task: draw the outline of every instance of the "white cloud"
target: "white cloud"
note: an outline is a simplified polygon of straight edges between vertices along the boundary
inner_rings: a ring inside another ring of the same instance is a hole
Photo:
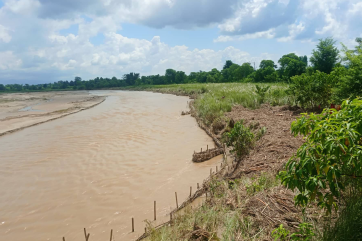
[[[21,59],[17,58],[13,53],[12,51],[7,51],[3,52],[0,52],[0,70],[17,69],[21,66],[22,63]]]
[[[11,35],[9,34],[9,30],[0,24],[0,40],[4,42],[5,43],[9,43],[11,40]]]
[[[5,73],[13,79],[21,80],[21,73],[24,73],[24,82],[29,75],[42,81],[52,81],[72,76],[76,74],[86,78],[97,76],[120,76],[127,72],[134,71],[143,74],[161,74],[168,68],[173,68],[187,72],[210,69],[216,67],[221,68],[225,60],[230,59],[238,63],[247,62],[259,62],[261,58],[276,59],[272,54],[256,54],[252,56],[243,50],[233,47],[227,47],[220,50],[206,49],[192,49],[187,46],[173,46],[161,41],[159,35],[149,39],[128,38],[122,31],[122,23],[132,23],[153,28],[173,27],[179,29],[192,29],[196,32],[198,28],[213,26],[220,30],[220,35],[213,40],[216,47],[221,42],[241,41],[249,39],[275,39],[280,42],[296,41],[309,43],[330,35],[341,41],[353,45],[353,39],[361,34],[362,28],[360,22],[362,14],[362,3],[358,0],[241,0],[118,0],[4,0],[4,5],[0,10],[0,61],[1,77]],[[91,38],[100,35],[104,36],[104,42],[97,45],[92,44]],[[73,26],[77,31],[66,34],[60,32]]]
[[[228,36],[222,35],[215,39],[214,42],[223,42],[236,41],[240,41],[248,39],[264,38],[269,39],[274,38],[275,34],[275,29],[270,29],[266,31],[257,32],[249,34],[245,34],[240,36]]]

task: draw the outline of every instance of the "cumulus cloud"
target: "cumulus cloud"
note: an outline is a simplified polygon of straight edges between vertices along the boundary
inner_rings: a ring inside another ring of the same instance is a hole
[[[11,35],[9,34],[9,30],[0,24],[0,40],[4,42],[5,43],[9,43],[11,40]]]
[[[3,52],[0,52],[0,70],[16,69],[21,66],[22,61],[14,55],[12,51],[7,51]]]
[[[338,40],[348,44],[356,37],[361,35],[362,29],[360,22],[362,15],[362,5],[360,0],[302,0],[140,0],[3,0],[4,6],[0,8],[0,82],[13,80],[26,82],[30,80],[43,82],[54,81],[76,75],[88,78],[99,76],[120,76],[127,72],[133,71],[145,74],[161,74],[168,68],[173,68],[187,72],[211,69],[215,67],[221,68],[225,60],[230,59],[237,63],[248,62],[258,62],[263,58],[278,60],[267,53],[253,56],[242,50],[230,46],[220,50],[206,49],[192,49],[187,46],[171,46],[161,40],[158,36],[148,39],[128,38],[122,31],[122,23],[131,23],[156,28],[168,27],[193,30],[210,26],[219,29],[219,36],[213,40],[215,45],[221,42],[240,41],[251,39],[275,39],[280,42],[301,41],[314,41],[322,37],[333,36]],[[104,41],[97,45],[92,44],[91,37],[104,36]],[[74,32],[68,33],[62,31],[74,27]]]
[[[298,0],[248,0],[244,1],[240,1],[232,17],[219,24],[222,35],[214,41],[236,40],[234,39],[242,40],[252,38],[270,38],[270,34],[265,34],[271,31],[275,33],[272,37],[278,38],[278,41],[305,40],[315,40],[323,37],[332,36],[338,39],[346,41],[351,37],[352,33],[356,34],[362,31],[362,25],[359,24],[361,16],[361,11],[358,11],[362,6],[359,0],[352,0],[348,1],[340,0],[319,0],[321,1],[307,0],[302,1]],[[228,36],[239,36],[237,37],[226,37]]]

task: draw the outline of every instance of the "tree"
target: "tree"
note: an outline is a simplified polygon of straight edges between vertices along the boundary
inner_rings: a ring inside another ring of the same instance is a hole
[[[179,84],[180,83],[185,83],[187,78],[187,74],[186,76],[185,72],[181,71],[177,71],[176,74],[175,79],[175,83]]]
[[[308,65],[308,58],[305,54],[305,56],[299,56],[299,60],[303,62],[303,64],[304,62],[307,67]]]
[[[253,77],[255,82],[273,82],[277,81],[277,77],[278,77],[276,72],[275,69],[277,67],[272,60],[262,60],[259,66],[260,67],[255,73]]]
[[[165,76],[167,83],[168,84],[170,84],[175,83],[176,75],[176,70],[172,69],[166,69]]]
[[[334,78],[334,81],[337,86],[335,96],[335,101],[340,102],[344,99],[348,98],[352,99],[358,96],[362,96],[362,48],[357,46],[355,50],[348,50],[346,46],[343,46],[343,51],[345,55],[344,59],[348,68],[343,67],[339,67],[334,69],[331,74]]]
[[[289,53],[291,54],[283,55],[278,61],[280,67],[278,71],[281,78],[287,80],[288,82],[290,78],[296,75],[299,75],[306,72],[306,65],[304,57],[299,57],[293,53]]]
[[[5,91],[6,89],[4,85],[2,84],[0,84],[0,91]]]
[[[237,68],[234,74],[238,79],[243,79],[250,75],[250,74],[254,72],[254,68],[252,67],[250,63],[244,63],[238,68]]]
[[[77,76],[74,78],[74,81],[78,83],[82,81],[82,78]]]
[[[273,69],[277,68],[277,67],[274,62],[275,61],[269,60],[262,60],[259,66],[259,68],[264,69],[266,69],[268,67],[275,68]]]
[[[136,81],[139,77],[139,73],[135,73],[131,72],[130,74],[125,74],[123,77],[124,81],[128,84],[126,85],[133,85],[137,82]],[[100,82],[103,82],[103,78],[100,78]]]
[[[223,70],[227,69],[233,65],[233,62],[231,60],[227,60],[224,66],[223,65]]]
[[[312,57],[311,55],[310,61],[315,70],[318,70],[325,73],[329,74],[335,66],[338,61],[339,57],[338,59],[339,50],[334,46],[336,42],[333,38],[327,38],[325,39],[321,39],[319,40],[319,44],[317,46],[317,50],[313,50],[312,53]]]

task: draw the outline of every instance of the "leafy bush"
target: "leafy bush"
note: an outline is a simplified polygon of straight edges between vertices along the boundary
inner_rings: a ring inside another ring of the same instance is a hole
[[[290,95],[294,96],[297,104],[304,108],[314,108],[320,105],[322,107],[326,107],[331,99],[332,89],[330,77],[328,74],[321,72],[317,71],[311,74],[312,75],[304,74],[298,76],[291,77],[292,83],[287,91]]]
[[[265,97],[267,93],[267,92],[270,88],[270,86],[268,85],[264,87],[257,85],[255,85],[255,91],[256,93],[260,98],[261,103],[263,103],[265,99]]]
[[[305,114],[300,118],[292,123],[292,132],[295,136],[299,134],[306,137],[306,141],[298,150],[296,154],[290,159],[286,165],[286,170],[279,173],[279,177],[284,185],[293,190],[296,188],[301,192],[295,197],[296,204],[301,205],[305,205],[317,199],[319,207],[326,208],[329,213],[333,206],[337,208],[337,199],[341,196],[341,192],[347,186],[353,187],[356,191],[362,186],[359,181],[362,176],[362,99],[356,99],[352,101],[348,100],[344,101],[339,112],[333,109],[325,109],[322,114],[317,115],[313,114],[309,115]]]
[[[272,236],[274,239],[274,241],[280,240],[285,241],[283,240],[288,240],[288,236],[290,232],[286,230],[285,229],[282,224],[280,226],[272,231]]]
[[[334,69],[334,71],[330,74],[333,74],[335,78],[337,83],[337,87],[335,93],[335,98],[337,102],[342,100],[348,98],[352,99],[362,95],[362,51],[361,47],[357,47],[355,51],[347,50],[348,49],[344,46],[343,52],[345,53],[345,59],[348,69],[344,67],[339,67]]]
[[[313,226],[309,223],[304,222],[299,224],[299,230],[296,232],[289,235],[291,233],[285,229],[282,224],[277,228],[272,231],[272,236],[274,239],[274,241],[280,240],[283,241],[293,240],[298,241],[307,241],[312,240],[312,239],[315,235],[313,231]]]
[[[249,154],[250,149],[254,146],[255,141],[255,137],[252,131],[247,127],[243,125],[243,120],[242,120],[235,123],[234,128],[232,128],[230,132],[226,133],[225,132],[226,141],[226,145],[231,148],[231,153],[234,153],[238,159],[240,159],[246,155]]]

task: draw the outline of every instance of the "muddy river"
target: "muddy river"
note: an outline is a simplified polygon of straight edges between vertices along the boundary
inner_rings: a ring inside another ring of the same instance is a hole
[[[200,183],[209,175],[210,169],[221,162],[221,156],[201,164],[191,163],[193,150],[214,146],[212,139],[201,130],[192,116],[180,116],[181,111],[187,110],[188,98],[169,95],[144,92],[104,91],[95,91],[90,94],[108,96],[104,102],[90,109],[49,122],[0,137],[0,241],[23,241],[61,240],[63,236],[67,240],[84,241],[83,227],[91,234],[89,241],[108,240],[112,228],[115,240],[133,240],[143,233],[146,219],[153,220],[153,203],[157,200],[157,221],[167,220],[169,211],[175,207],[175,191],[180,203],[189,195],[191,185],[196,190],[196,183]],[[130,233],[132,216],[135,221],[135,233]]]

